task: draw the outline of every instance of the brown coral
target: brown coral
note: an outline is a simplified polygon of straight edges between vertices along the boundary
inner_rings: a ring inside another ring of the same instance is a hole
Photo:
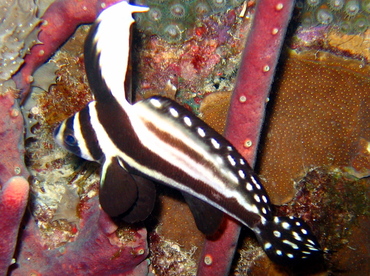
[[[223,91],[221,92],[217,92],[210,94],[204,98],[200,106],[200,115],[203,120],[210,125],[217,131],[220,133],[223,133],[225,126],[227,115],[228,108],[230,103],[231,93],[229,92]]]
[[[350,166],[350,162],[358,151],[358,146],[361,139],[370,140],[370,114],[368,106],[370,105],[370,88],[369,67],[362,67],[361,63],[355,61],[342,59],[323,52],[310,52],[306,54],[290,54],[290,58],[285,63],[279,84],[276,88],[272,114],[269,125],[260,164],[260,173],[266,180],[266,186],[273,201],[278,204],[284,203],[294,195],[294,180],[301,176],[308,168],[318,166],[326,166],[341,167]]]

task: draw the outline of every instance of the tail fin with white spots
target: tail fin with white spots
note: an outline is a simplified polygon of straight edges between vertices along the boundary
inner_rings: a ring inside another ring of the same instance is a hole
[[[323,258],[323,253],[319,244],[309,226],[301,219],[293,217],[275,217],[270,221],[264,220],[256,227],[255,232],[258,239],[264,250],[270,259],[279,264],[295,266],[302,263],[314,261]]]

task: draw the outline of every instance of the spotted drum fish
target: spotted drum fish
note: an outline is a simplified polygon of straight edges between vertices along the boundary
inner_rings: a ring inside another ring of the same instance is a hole
[[[280,264],[296,264],[322,255],[322,251],[315,237],[308,226],[303,220],[293,217],[278,217],[273,215],[271,202],[258,177],[230,142],[189,111],[170,99],[155,96],[131,105],[126,99],[124,86],[129,61],[130,43],[130,29],[133,22],[132,12],[146,12],[148,8],[130,5],[126,2],[120,2],[103,11],[91,29],[85,44],[85,62],[87,74],[94,98],[84,109],[60,124],[56,129],[54,135],[57,142],[66,149],[85,159],[102,163],[100,191],[100,203],[104,211],[111,216],[122,216],[126,221],[131,222],[145,219],[152,211],[155,195],[155,191],[152,180],[180,190],[184,195],[194,215],[198,227],[207,234],[212,233],[219,225],[224,212],[253,230],[262,247],[270,259]]]

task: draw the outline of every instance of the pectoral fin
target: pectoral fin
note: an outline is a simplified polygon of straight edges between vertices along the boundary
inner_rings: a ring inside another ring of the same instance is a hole
[[[136,201],[132,207],[124,214],[123,213],[122,218],[125,222],[132,223],[145,220],[149,216],[153,209],[155,203],[156,197],[156,193],[155,186],[153,182],[145,178],[136,175],[132,175],[132,176],[136,183],[138,191],[138,196]]]
[[[200,231],[206,235],[214,235],[221,225],[223,218],[223,212],[214,207],[207,203],[195,197],[185,193],[182,193],[193,215],[197,227]]]
[[[137,185],[134,179],[120,164],[118,158],[114,157],[110,160],[107,160],[103,165],[101,176],[100,191],[99,197],[100,203],[103,209],[108,215],[113,217],[118,216],[126,212],[133,206],[136,201],[138,196],[138,192]]]

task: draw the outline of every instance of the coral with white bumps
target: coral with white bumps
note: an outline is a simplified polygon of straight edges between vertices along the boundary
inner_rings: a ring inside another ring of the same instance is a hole
[[[10,82],[10,78],[19,68],[23,62],[24,57],[32,46],[37,43],[37,39],[38,31],[37,27],[40,21],[36,14],[37,12],[37,7],[33,1],[17,0],[11,1],[2,1],[0,8],[0,69],[0,93],[5,93],[8,87],[15,88],[14,83]]]
[[[181,42],[187,39],[186,30],[195,26],[196,19],[198,19],[205,15],[209,15],[228,10],[228,9],[239,6],[244,1],[236,0],[189,0],[181,1],[177,0],[173,1],[159,0],[137,0],[137,4],[149,6],[150,8],[149,12],[143,13],[135,14],[135,19],[139,28],[145,32],[152,34],[156,34],[163,38],[170,43],[174,43]]]
[[[312,27],[320,25],[338,26],[341,31],[346,34],[353,34],[364,33],[368,28],[370,24],[370,1],[366,0],[361,1],[357,0],[306,0],[303,4],[302,18],[301,20],[303,27]]]

